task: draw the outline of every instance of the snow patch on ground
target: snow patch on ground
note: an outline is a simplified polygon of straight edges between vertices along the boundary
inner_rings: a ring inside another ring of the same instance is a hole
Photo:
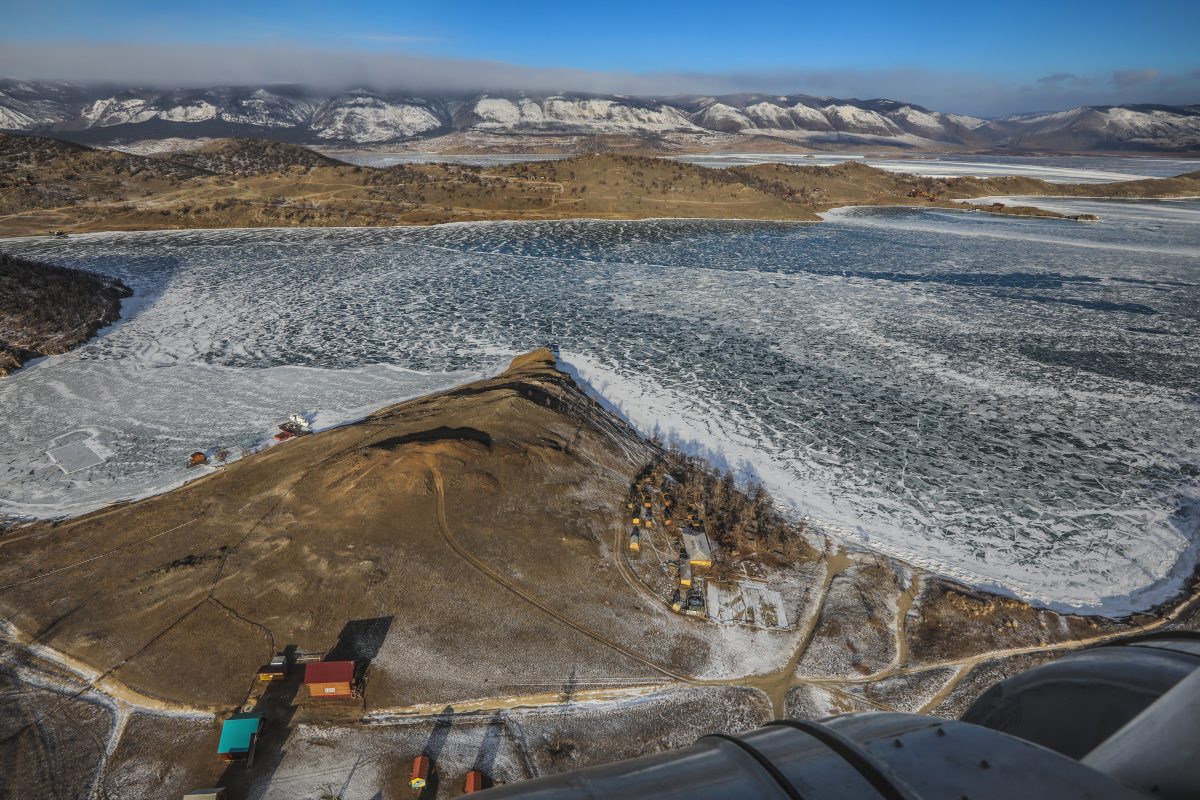
[[[787,629],[791,627],[783,598],[779,593],[761,581],[741,580],[736,582],[722,583],[710,580],[705,582],[707,612],[710,620],[723,624],[737,624],[776,629]]]
[[[206,101],[200,100],[184,105],[174,106],[160,110],[156,115],[160,119],[177,122],[198,122],[210,120],[216,118],[218,114],[218,107]]]
[[[849,693],[835,691],[829,688],[813,685],[800,685],[788,691],[785,702],[786,718],[801,720],[819,720],[845,713],[876,710],[868,701]]]

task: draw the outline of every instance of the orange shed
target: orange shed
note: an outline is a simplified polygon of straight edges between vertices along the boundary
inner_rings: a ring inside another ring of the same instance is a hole
[[[304,681],[312,697],[341,698],[353,697],[354,690],[355,661],[327,661],[325,662],[311,662],[306,665]]]
[[[467,773],[464,789],[464,794],[477,792],[483,789],[483,774],[478,770],[472,770]]]
[[[430,769],[430,760],[425,754],[414,758],[410,780],[410,787],[413,789],[420,789],[425,788],[428,780]]]

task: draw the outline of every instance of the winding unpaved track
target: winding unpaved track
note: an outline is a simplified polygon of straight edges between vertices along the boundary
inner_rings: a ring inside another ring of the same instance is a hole
[[[617,642],[576,622],[519,587],[467,550],[454,535],[449,526],[445,511],[445,493],[443,477],[437,467],[431,464],[430,469],[435,486],[439,527],[445,540],[454,552],[483,574],[506,589],[569,627],[625,656],[677,681],[688,683],[699,683],[694,679],[673,671],[631,650]]]
[[[1166,614],[1134,631],[1121,631],[1059,642],[984,651],[967,657],[908,665],[903,622],[920,582],[915,578],[904,594],[910,602],[900,604],[897,616],[897,658],[886,668],[867,675],[847,675],[834,678],[798,675],[796,669],[816,633],[832,580],[855,562],[843,551],[825,554],[828,567],[813,607],[788,661],[775,671],[726,679],[705,679],[679,673],[574,620],[517,585],[469,551],[454,534],[447,520],[445,486],[442,474],[431,461],[430,470],[435,490],[439,529],[449,547],[477,571],[561,623],[674,682],[687,685],[754,689],[766,695],[776,716],[785,716],[787,691],[801,685],[814,685],[839,696],[889,711],[890,707],[849,691],[848,687],[869,685],[889,678],[948,668],[956,672],[920,710],[925,713],[935,709],[976,666],[995,659],[1036,653],[1065,652],[1118,640],[1159,629],[1173,621],[1200,601],[1200,588]],[[183,706],[144,694],[113,678],[114,668],[101,672],[39,643],[6,624],[9,646],[29,649],[35,656],[74,672],[88,683],[84,691],[95,690],[118,702],[160,713],[211,714],[214,709]],[[474,699],[457,704],[464,711],[482,712],[562,704],[562,692],[541,692],[528,695]],[[585,690],[590,700],[633,698],[672,687],[670,682],[645,681],[623,685],[615,685]],[[620,530],[614,542],[618,569],[625,582],[646,600],[662,605],[663,601],[629,567],[624,557]],[[422,715],[445,706],[441,703],[378,710],[371,715]],[[73,568],[125,549],[127,545],[52,572]],[[43,573],[0,588],[11,588],[53,573]],[[147,537],[156,538],[184,527],[194,520]],[[247,533],[247,539],[272,512],[268,511]],[[284,493],[291,492],[303,476]],[[213,588],[221,579],[218,571]]]
[[[454,535],[447,521],[444,480],[432,462],[430,468],[435,488],[439,526],[448,545],[462,558],[484,575],[569,627],[678,682],[690,685],[755,689],[766,696],[776,717],[786,717],[786,696],[791,689],[803,685],[817,686],[842,698],[884,710],[893,710],[890,706],[850,691],[849,687],[864,686],[890,678],[945,668],[955,668],[955,674],[920,710],[923,714],[937,708],[961,681],[977,666],[993,659],[1037,653],[1065,652],[1127,638],[1134,634],[1153,631],[1173,621],[1200,600],[1200,589],[1181,602],[1169,613],[1135,631],[1122,631],[1060,642],[985,651],[961,658],[912,665],[906,663],[908,656],[904,622],[919,590],[920,580],[915,574],[898,604],[896,627],[896,657],[887,667],[869,675],[849,675],[831,678],[798,675],[797,668],[815,635],[833,579],[855,563],[844,550],[826,553],[827,570],[813,607],[791,655],[785,664],[771,672],[728,679],[705,679],[684,675],[644,657],[618,642],[576,622],[514,584],[503,575],[467,550]],[[562,703],[560,695],[542,694],[518,698],[512,697],[472,701],[471,708],[481,711]],[[664,601],[634,573],[625,560],[622,531],[618,530],[614,542],[614,551],[619,572],[627,584],[646,599],[660,605]],[[635,696],[646,693],[647,686],[615,687],[601,691],[614,700],[624,694]]]
[[[15,627],[8,619],[0,619],[0,642],[13,648],[13,656],[0,663],[0,667],[10,663],[24,651],[76,674],[84,683],[83,688],[65,694],[63,703],[92,691],[105,695],[113,700],[160,713],[216,714],[219,708],[185,706],[145,694],[119,681],[115,676],[116,671],[132,659],[145,651],[202,606],[211,605],[241,623],[253,625],[262,629],[274,653],[274,638],[271,631],[243,618],[215,597],[229,553],[224,553],[206,595],[164,627],[142,646],[102,671],[95,669],[68,655],[43,645],[39,641],[50,629],[29,636]],[[379,434],[382,426],[366,424],[370,433],[309,466],[280,495],[276,502],[255,520],[238,542],[239,546],[260,530],[262,525],[312,472],[331,459],[357,447]],[[0,586],[0,591],[9,590],[39,579],[102,559],[186,527],[204,516],[204,512],[176,526],[77,562]],[[61,704],[45,712],[43,716],[57,712]],[[17,736],[30,726],[16,730]]]
[[[985,651],[967,657],[912,665],[894,663],[883,670],[865,676],[848,676],[836,678],[800,677],[797,682],[832,688],[848,685],[862,685],[874,683],[892,677],[916,674],[936,669],[953,668],[957,670],[940,691],[918,711],[926,713],[938,707],[960,682],[978,665],[994,659],[1038,653],[1066,652],[1129,638],[1135,635],[1152,632],[1179,618],[1182,613],[1200,602],[1200,587],[1169,612],[1135,630],[1126,630],[1058,642]]]

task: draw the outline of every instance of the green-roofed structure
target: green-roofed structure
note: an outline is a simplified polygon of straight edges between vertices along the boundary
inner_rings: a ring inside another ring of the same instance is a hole
[[[223,723],[218,746],[218,754],[223,761],[245,760],[252,762],[256,742],[264,724],[264,716],[259,713],[240,713],[234,715]]]

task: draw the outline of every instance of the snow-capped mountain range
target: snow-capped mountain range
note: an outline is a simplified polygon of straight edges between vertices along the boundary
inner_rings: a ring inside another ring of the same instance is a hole
[[[357,89],[335,94],[313,92],[297,87],[227,87],[168,90],[82,86],[70,84],[0,79],[0,130],[38,132],[95,144],[115,144],[172,137],[254,136],[329,146],[374,147],[449,134],[536,135],[621,135],[674,144],[724,137],[761,136],[817,148],[856,145],[934,149],[951,147],[1073,151],[1110,150],[1200,150],[1200,105],[1172,107],[1143,105],[1082,107],[1056,113],[1023,115],[991,120],[937,112],[914,104],[884,99],[865,100],[789,95],[694,96],[665,98],[571,94],[536,95],[520,93],[422,97]]]

